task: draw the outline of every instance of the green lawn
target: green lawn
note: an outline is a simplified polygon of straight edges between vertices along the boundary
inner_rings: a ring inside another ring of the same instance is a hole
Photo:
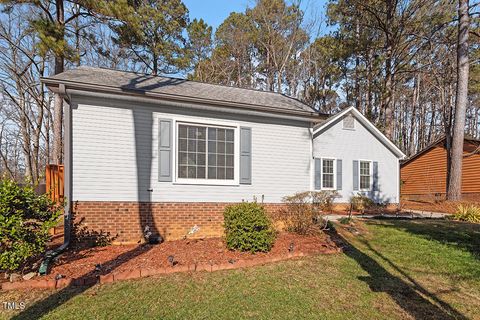
[[[365,223],[355,222],[360,234],[338,227],[340,235],[350,246],[343,254],[311,257],[242,270],[223,271],[211,273],[180,274],[122,282],[85,289],[70,289],[54,292],[0,293],[0,301],[22,300],[27,302],[27,309],[20,313],[2,311],[1,317],[20,319],[190,319],[439,319],[480,319],[480,226],[446,221],[422,220],[409,221],[373,220]]]

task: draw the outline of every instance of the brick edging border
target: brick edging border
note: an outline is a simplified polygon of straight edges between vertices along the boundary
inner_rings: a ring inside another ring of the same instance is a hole
[[[180,265],[172,267],[162,267],[155,269],[143,269],[141,268],[103,275],[77,278],[63,278],[58,280],[52,279],[44,279],[9,282],[2,283],[1,288],[4,291],[30,289],[59,289],[71,286],[92,286],[98,283],[102,284],[131,279],[136,279],[150,276],[184,272],[197,272],[201,271],[212,272],[222,270],[229,270],[255,266],[312,255],[321,254],[334,254],[342,251],[339,249],[332,249],[313,254],[306,254],[300,251],[281,255],[277,255],[269,257],[262,257],[250,260],[238,260],[233,263],[210,264],[205,262],[188,265]]]

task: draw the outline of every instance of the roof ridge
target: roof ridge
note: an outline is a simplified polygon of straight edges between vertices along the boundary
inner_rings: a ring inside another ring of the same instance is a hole
[[[148,74],[141,72],[129,70],[122,70],[105,67],[99,67],[84,65],[72,69],[66,70],[67,71],[78,69],[98,69],[102,70],[118,72],[135,74],[155,78],[155,77],[162,78],[180,80],[213,86],[219,86],[227,88],[253,91],[261,93],[266,93],[285,97],[285,98],[294,100],[300,103],[309,108],[314,112],[319,112],[308,104],[296,98],[280,92],[268,91],[252,88],[233,86],[222,84],[218,84],[209,82],[205,82],[177,77],[170,76],[164,75],[156,75]]]

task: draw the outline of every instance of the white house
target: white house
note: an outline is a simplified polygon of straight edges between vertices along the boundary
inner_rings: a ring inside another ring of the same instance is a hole
[[[222,232],[222,209],[229,203],[253,200],[263,201],[269,210],[279,207],[284,196],[307,190],[338,190],[341,195],[337,202],[346,203],[354,193],[363,192],[378,202],[399,203],[399,160],[405,155],[354,108],[347,109],[332,117],[328,118],[298,100],[275,93],[97,68],[81,67],[41,80],[53,91],[62,95],[65,101],[65,195],[73,204],[66,212],[73,211],[77,219],[83,216],[88,227],[117,234],[119,242],[135,242],[141,239],[145,227],[167,239],[181,238],[195,226],[200,227],[195,236],[202,237],[217,235]]]

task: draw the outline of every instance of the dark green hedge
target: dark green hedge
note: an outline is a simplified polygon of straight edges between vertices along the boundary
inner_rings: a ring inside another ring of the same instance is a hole
[[[232,250],[247,251],[254,253],[257,252],[267,252],[272,248],[276,235],[271,223],[263,206],[255,202],[249,203],[245,202],[239,204],[231,205],[225,208],[224,215],[224,222],[227,247]]]

